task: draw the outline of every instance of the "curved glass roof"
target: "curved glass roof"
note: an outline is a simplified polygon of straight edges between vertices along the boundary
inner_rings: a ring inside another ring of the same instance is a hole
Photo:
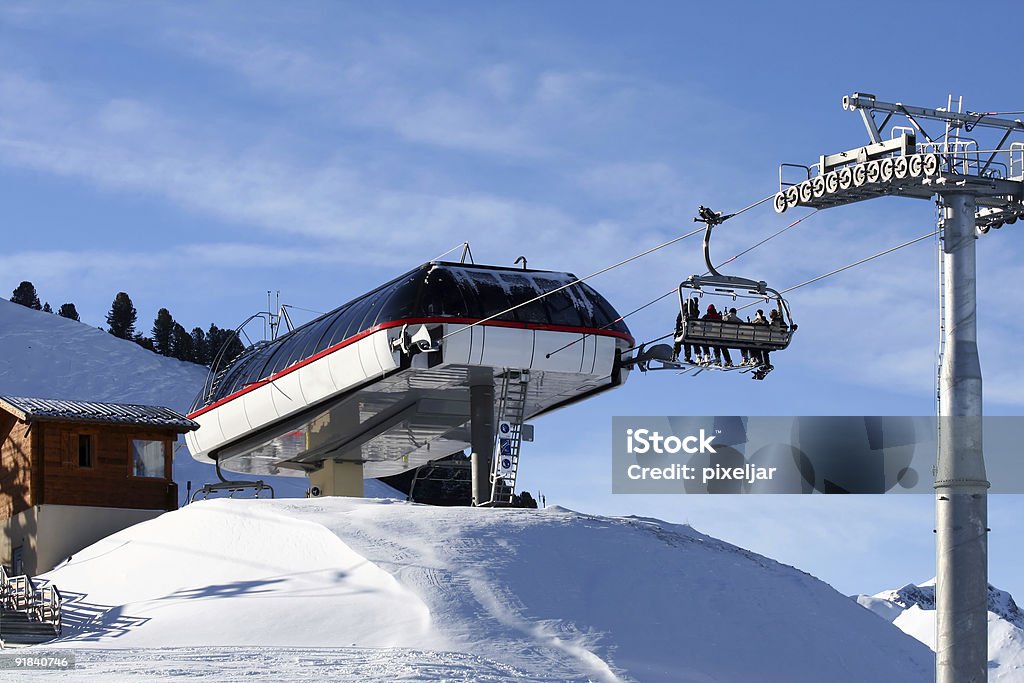
[[[366,331],[388,323],[419,318],[458,318],[476,320],[486,318],[575,281],[574,274],[467,264],[436,262],[423,265],[268,343],[262,342],[249,347],[220,374],[211,392],[206,389],[195,401],[190,412],[200,409]],[[605,298],[585,283],[576,283],[543,299],[498,316],[495,320],[527,324],[599,329],[628,334],[628,328]]]

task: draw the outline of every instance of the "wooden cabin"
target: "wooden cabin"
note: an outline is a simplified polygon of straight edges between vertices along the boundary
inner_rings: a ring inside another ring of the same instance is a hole
[[[179,435],[198,427],[196,423],[165,407],[0,396],[0,562],[17,574],[45,572],[80,549],[112,533],[177,508],[177,488],[172,478],[173,447]]]

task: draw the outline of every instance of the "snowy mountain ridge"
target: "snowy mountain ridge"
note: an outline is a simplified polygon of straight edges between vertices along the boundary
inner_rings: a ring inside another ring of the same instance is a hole
[[[935,583],[934,579],[919,585],[915,584],[908,584],[898,589],[881,592],[871,597],[889,602],[905,609],[915,606],[923,610],[935,610]],[[1024,613],[1009,593],[988,585],[988,611],[1005,620],[1020,629],[1024,629]]]
[[[1009,683],[1024,680],[1024,613],[1009,593],[988,585],[988,638],[989,680],[993,683]],[[884,591],[871,596],[863,595],[853,596],[857,603],[875,613],[934,650],[935,646],[935,580],[919,584],[908,584],[898,589]]]

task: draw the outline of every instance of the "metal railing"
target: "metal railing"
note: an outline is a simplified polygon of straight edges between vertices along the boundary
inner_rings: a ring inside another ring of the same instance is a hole
[[[62,595],[55,585],[48,584],[36,591],[31,612],[37,621],[51,624],[54,628],[57,635],[61,635],[62,629]]]
[[[41,587],[37,587],[36,581],[27,575],[11,576],[7,573],[6,568],[0,565],[0,608],[24,613],[32,620],[52,625],[57,635],[62,633],[62,595],[56,586],[45,581]]]

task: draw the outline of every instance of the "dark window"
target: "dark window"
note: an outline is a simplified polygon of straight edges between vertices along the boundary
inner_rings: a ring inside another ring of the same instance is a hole
[[[328,326],[322,334],[315,347],[314,352],[317,353],[326,349],[336,343],[336,337],[340,340],[340,335],[343,335],[347,322],[347,317],[352,304],[349,304],[344,307],[330,314],[327,319],[329,321]]]
[[[481,308],[480,312],[483,319],[503,312],[497,319],[502,320],[516,320],[514,313],[503,313],[510,307],[509,300],[502,285],[492,273],[471,270],[467,272],[471,280],[470,286],[475,294]]]
[[[267,362],[263,374],[267,378],[302,360],[301,352],[306,342],[306,334],[310,332],[312,328],[306,328],[292,333],[278,340],[274,353]]]
[[[595,290],[585,283],[579,284],[585,295],[592,303],[596,310],[595,315],[595,323],[597,327],[628,333],[628,328],[623,320],[618,320],[619,315],[607,300]]]
[[[92,455],[93,451],[92,436],[83,434],[78,436],[78,444],[79,466],[82,467],[92,467]]]
[[[512,312],[519,321],[530,323],[545,323],[549,322],[547,310],[543,299],[526,304],[541,294],[533,280],[521,274],[504,272],[497,275],[510,299],[510,307],[524,304]]]
[[[353,336],[359,332],[358,327],[365,316],[370,304],[365,298],[355,302],[344,310],[338,317],[327,332],[321,345],[325,348],[332,346]]]
[[[238,370],[225,379],[223,391],[218,392],[223,396],[242,389],[249,384],[256,382],[263,378],[263,371],[268,357],[275,347],[271,345],[267,345],[253,351],[245,360],[237,364]]]
[[[543,292],[554,292],[543,299],[550,312],[550,320],[552,324],[577,327],[584,324],[573,298],[569,293],[569,288],[558,290],[567,282],[548,278],[536,277],[535,282]]]
[[[421,273],[417,273],[400,281],[393,285],[387,299],[378,311],[374,324],[379,325],[389,322],[418,317],[416,313],[417,298],[419,293],[422,277]]]
[[[419,306],[420,314],[429,317],[434,316],[468,318],[480,317],[476,296],[472,292],[472,283],[468,278],[464,269],[445,268],[437,267],[426,276],[424,291]]]
[[[329,314],[313,322],[307,329],[303,331],[305,342],[303,349],[300,355],[303,360],[310,357],[324,349],[320,344],[325,333],[334,321],[334,314]]]

